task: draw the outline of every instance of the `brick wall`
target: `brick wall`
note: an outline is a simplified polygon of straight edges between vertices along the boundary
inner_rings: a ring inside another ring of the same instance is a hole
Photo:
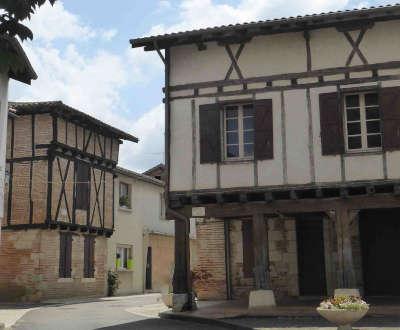
[[[37,301],[49,299],[84,296],[104,296],[106,292],[106,258],[106,237],[96,237],[95,250],[95,276],[92,280],[83,278],[83,260],[84,256],[83,249],[84,235],[77,233],[73,233],[72,254],[72,279],[59,279],[59,230],[37,230],[19,231],[3,230],[0,252],[0,301]]]
[[[194,270],[196,280],[194,282],[194,288],[199,298],[205,300],[221,300],[226,299],[226,282],[224,236],[224,222],[220,220],[206,220],[197,222],[196,226],[197,236],[196,242],[197,248],[197,264]]]

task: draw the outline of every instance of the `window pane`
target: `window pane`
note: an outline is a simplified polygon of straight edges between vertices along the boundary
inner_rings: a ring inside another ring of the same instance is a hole
[[[367,136],[368,148],[372,148],[381,147],[382,143],[381,142],[381,136],[380,134],[378,135],[371,135]]]
[[[358,137],[349,137],[348,140],[348,148],[351,149],[360,149],[362,145],[361,140],[361,136],[356,136]]]
[[[237,146],[227,146],[227,156],[228,158],[232,158],[239,157],[239,146],[235,145]]]
[[[254,128],[254,117],[246,117],[248,118],[244,118],[243,123],[243,125],[245,130],[252,129]]]
[[[243,108],[243,116],[245,117],[250,116],[254,116],[254,110],[252,105],[244,105]]]
[[[361,134],[361,126],[360,122],[355,122],[357,123],[348,123],[347,125],[348,135],[354,135]]]
[[[347,96],[346,97],[346,107],[359,107],[359,95],[349,95]]]
[[[238,116],[238,112],[237,107],[227,107],[226,110],[226,117],[229,118],[236,117]]]
[[[347,121],[355,121],[360,120],[360,110],[358,109],[348,109],[347,112]]]
[[[238,144],[238,132],[228,132],[226,138],[227,139],[226,143],[229,144]]]
[[[366,119],[378,119],[380,118],[379,111],[379,107],[374,107],[370,108],[367,108],[366,111]]]
[[[228,119],[226,122],[226,130],[230,131],[235,130],[239,129],[238,128],[238,120],[236,119]]]
[[[368,106],[374,105],[378,105],[378,95],[375,93],[365,94],[365,105]]]
[[[380,121],[376,120],[378,121],[367,121],[367,133],[380,133]]]
[[[254,139],[254,131],[245,131],[244,134],[243,139],[244,137],[244,143],[253,143]]]
[[[251,144],[245,144],[244,147],[244,156],[248,157],[249,156],[253,156],[253,146],[255,145]]]

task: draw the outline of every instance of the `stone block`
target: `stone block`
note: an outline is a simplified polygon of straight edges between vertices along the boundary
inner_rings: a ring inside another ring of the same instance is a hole
[[[344,296],[342,295],[350,296],[361,297],[360,292],[360,290],[356,288],[337,288],[339,289],[335,289],[334,294],[335,298],[337,296]]]
[[[276,305],[274,293],[272,290],[256,290],[250,292],[249,301],[249,309],[277,306]]]

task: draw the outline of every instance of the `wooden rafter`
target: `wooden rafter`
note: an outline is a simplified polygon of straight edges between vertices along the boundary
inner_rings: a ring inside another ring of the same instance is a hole
[[[225,48],[231,60],[231,65],[229,69],[225,78],[225,80],[228,80],[234,68],[239,78],[240,79],[244,79],[241,71],[237,61],[239,58],[244,47],[244,44],[241,44],[235,56],[234,56],[231,48],[229,45],[225,45]]]
[[[66,194],[65,189],[66,180],[68,176],[70,164],[70,160],[67,161],[67,163],[64,174],[62,172],[60,161],[58,156],[57,158],[57,165],[60,177],[62,182],[61,185],[61,189],[56,210],[55,219],[57,221],[61,205],[61,202],[64,197],[64,199],[65,204],[69,221],[72,222],[72,219],[69,208],[68,201]]]
[[[368,62],[366,58],[361,51],[359,47],[366,32],[366,28],[362,28],[355,42],[352,37],[348,31],[343,32],[346,38],[352,47],[352,50],[348,57],[348,58],[346,62],[346,66],[350,65],[356,53],[360,58],[364,65],[368,65]]]
[[[245,45],[243,42],[239,47],[235,55],[236,62],[237,64],[237,60],[238,61],[245,46]],[[225,77],[225,80],[229,80],[233,71],[234,67],[233,61],[229,68]],[[228,45],[227,47],[229,47]]]
[[[94,220],[94,216],[96,209],[97,209],[101,226],[103,229],[104,227],[104,218],[102,214],[100,206],[99,195],[101,188],[103,179],[105,179],[105,172],[101,171],[99,183],[97,184],[96,176],[95,173],[94,168],[92,168],[93,184],[94,182],[95,194],[96,194],[92,212],[90,220],[90,225],[92,226]]]

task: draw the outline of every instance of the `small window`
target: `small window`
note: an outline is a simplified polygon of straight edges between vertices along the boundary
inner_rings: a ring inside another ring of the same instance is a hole
[[[116,256],[116,269],[119,270],[130,270],[133,268],[132,251],[132,247],[124,247],[120,246],[122,247],[117,247]]]
[[[226,160],[245,159],[249,159],[253,158],[254,152],[254,108],[252,104],[247,104],[243,105],[234,105],[226,106],[224,112],[224,138],[225,144],[224,149]]]
[[[94,278],[95,268],[95,237],[91,236],[85,236],[84,243],[84,277],[87,278]]]
[[[125,183],[121,182],[119,186],[119,203],[120,207],[130,209],[131,207],[131,189],[130,185]]]
[[[382,133],[378,94],[369,92],[369,93],[350,94],[345,96],[344,102],[345,114],[345,123],[346,145],[347,151],[371,151],[380,150],[382,146]]]
[[[72,256],[72,235],[71,233],[61,232],[60,235],[60,242],[59,265],[59,277],[62,278],[71,278]]]
[[[76,196],[75,194],[76,202],[76,208],[80,210],[87,210],[89,206],[90,178],[90,165],[82,161],[77,161],[76,166]]]

